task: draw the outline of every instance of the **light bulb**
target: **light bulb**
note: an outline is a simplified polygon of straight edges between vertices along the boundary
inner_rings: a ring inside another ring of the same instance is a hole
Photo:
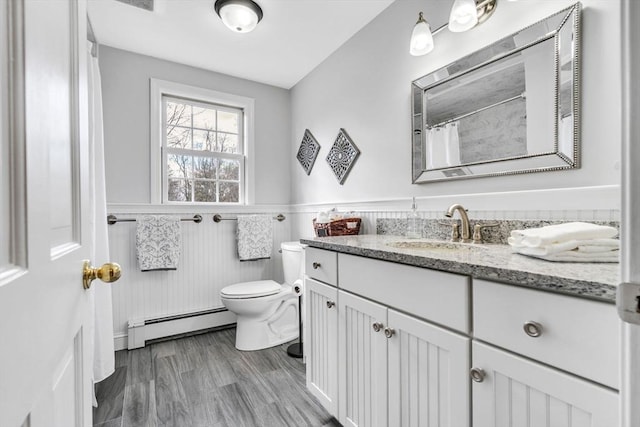
[[[448,27],[451,32],[464,32],[474,27],[478,22],[478,15],[475,0],[456,0],[452,7]]]
[[[429,24],[424,20],[422,12],[420,12],[418,20],[413,30],[410,43],[410,54],[414,56],[420,56],[429,53],[434,47],[434,42]]]

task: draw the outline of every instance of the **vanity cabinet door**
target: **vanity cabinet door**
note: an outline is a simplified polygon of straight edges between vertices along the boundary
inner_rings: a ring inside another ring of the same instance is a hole
[[[472,346],[475,381],[472,386],[473,398],[473,426],[518,427],[610,427],[619,425],[617,411],[618,393],[574,376],[474,341]]]
[[[306,331],[306,340],[304,348],[306,360],[306,384],[308,389],[322,404],[332,416],[337,416],[338,376],[337,344],[338,340],[337,322],[338,318],[337,306],[338,294],[337,288],[323,284],[314,279],[305,278],[305,293],[306,313],[305,317]]]
[[[339,420],[343,426],[379,427],[387,426],[387,341],[385,334],[387,315],[386,307],[345,292],[339,291],[338,345],[339,375]]]
[[[470,360],[470,338],[460,335],[390,309],[388,313],[388,323],[393,332],[388,340],[388,356],[389,426],[413,426],[468,427],[470,423],[470,383],[468,375]],[[484,427],[490,424],[475,424]]]

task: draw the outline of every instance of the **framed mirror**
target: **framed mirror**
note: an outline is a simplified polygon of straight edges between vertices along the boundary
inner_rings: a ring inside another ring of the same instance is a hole
[[[579,81],[580,3],[568,8],[412,82],[412,177],[414,183],[580,168],[579,138]]]

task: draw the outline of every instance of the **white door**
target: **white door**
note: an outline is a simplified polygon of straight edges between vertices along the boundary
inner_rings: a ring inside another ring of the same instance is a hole
[[[474,341],[472,350],[474,370],[483,369],[484,375],[475,373],[472,389],[473,397],[473,426],[508,427],[618,427],[618,394],[612,390],[532,361]]]
[[[469,379],[470,347],[470,339],[407,315],[388,309],[388,324],[395,332],[388,341],[389,426],[421,426],[462,427],[470,425],[470,383]]]
[[[382,427],[388,425],[387,410],[387,338],[385,338],[387,315],[386,307],[345,292],[340,291],[338,295],[338,371],[339,421],[346,427]]]
[[[31,0],[5,0],[0,3],[0,75],[1,93],[0,122],[2,155],[0,159],[0,228],[2,249],[0,253],[0,426],[57,427],[91,426],[91,344],[89,340],[89,294],[82,286],[82,261],[88,257],[91,244],[89,230],[87,97],[85,44],[86,36],[86,6],[84,1],[72,0],[41,1]]]
[[[640,119],[640,27],[637,22],[640,18],[640,3],[636,0],[622,0],[622,103],[622,179],[621,252],[621,278],[623,282],[640,283],[640,215],[640,167]],[[621,345],[621,378],[620,383],[621,427],[635,427],[640,425],[640,346],[640,313],[631,323],[623,322]],[[617,304],[619,308],[625,306],[632,307],[638,304],[636,297],[640,296],[640,289],[636,288],[635,292],[628,294],[625,299],[618,295]]]
[[[332,416],[337,416],[338,379],[337,358],[337,329],[338,309],[337,305],[338,293],[337,288],[324,284],[309,278],[305,278],[305,324],[307,325],[305,342],[306,372],[306,385],[309,390],[322,404]]]

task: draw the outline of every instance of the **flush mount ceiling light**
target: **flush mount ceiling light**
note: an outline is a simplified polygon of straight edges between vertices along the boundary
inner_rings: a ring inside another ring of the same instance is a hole
[[[496,8],[497,4],[497,0],[455,0],[451,10],[449,23],[442,26],[432,33],[429,25],[424,18],[422,12],[419,13],[419,17],[412,34],[410,45],[410,51],[411,55],[418,56],[424,55],[430,52],[434,48],[433,36],[447,27],[452,32],[464,32],[487,20],[492,15]]]
[[[255,28],[262,18],[263,14],[262,10],[258,4],[251,0],[216,0],[214,7],[215,11],[228,28],[235,32],[242,33],[246,33],[251,31]]]

